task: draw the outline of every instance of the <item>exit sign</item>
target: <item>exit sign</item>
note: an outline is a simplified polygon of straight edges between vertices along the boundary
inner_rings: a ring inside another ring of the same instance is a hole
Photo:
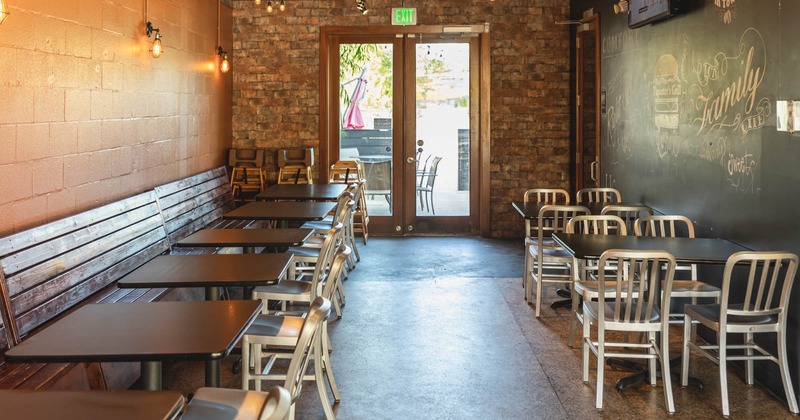
[[[417,13],[416,8],[392,8],[392,25],[417,25]]]

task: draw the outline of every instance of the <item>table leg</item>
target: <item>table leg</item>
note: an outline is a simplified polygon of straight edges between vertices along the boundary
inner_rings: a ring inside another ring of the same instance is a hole
[[[206,287],[205,290],[205,300],[208,301],[215,301],[219,300],[220,292],[220,287]]]
[[[215,359],[213,360],[208,360],[204,363],[206,364],[205,369],[205,386],[210,387],[220,387],[220,383],[221,359]]]
[[[158,391],[162,389],[162,363],[159,361],[143,361],[141,364],[141,377],[142,389],[150,391]]]
[[[623,363],[616,359],[608,359],[606,364],[624,367],[639,366],[640,370],[636,373],[619,379],[615,386],[616,391],[621,391],[633,385],[640,383],[649,381],[649,373],[646,365],[640,365],[633,363]],[[689,387],[700,390],[704,389],[704,383],[698,379],[693,377],[689,377],[688,382]],[[669,360],[671,371],[680,367],[682,358],[679,356]],[[680,385],[680,374],[676,373],[671,373],[671,379]],[[662,373],[659,362],[657,365],[657,378],[662,378]]]

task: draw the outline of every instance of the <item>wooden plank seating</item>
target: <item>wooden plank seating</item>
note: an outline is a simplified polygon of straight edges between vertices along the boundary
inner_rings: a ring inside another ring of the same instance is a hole
[[[169,245],[154,191],[150,191],[0,239],[0,309],[3,324],[0,330],[0,350],[6,350],[78,305],[89,302],[124,302],[157,300],[167,292],[163,289],[121,290],[112,285],[115,281],[152,258],[168,250]],[[9,364],[0,362],[0,389],[20,388],[35,389],[128,387],[136,377],[130,373],[130,366],[124,366],[117,376],[113,364]]]
[[[221,167],[170,183],[156,187],[155,192],[159,203],[171,246],[188,236],[203,228],[249,228],[266,227],[266,223],[248,220],[223,220],[222,216],[227,212],[235,209],[235,205],[226,168]],[[172,248],[171,253],[189,254],[214,252],[219,253],[236,253],[241,251],[237,248],[228,248],[216,249],[204,247],[196,248]]]

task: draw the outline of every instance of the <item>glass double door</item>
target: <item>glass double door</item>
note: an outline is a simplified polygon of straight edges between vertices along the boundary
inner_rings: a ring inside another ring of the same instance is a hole
[[[400,34],[336,35],[329,49],[330,73],[329,95],[336,99],[328,101],[330,119],[329,154],[331,162],[348,159],[357,161],[366,181],[366,202],[370,218],[370,232],[389,234],[442,233],[468,233],[474,229],[474,208],[477,202],[471,185],[475,182],[473,171],[477,113],[473,98],[477,79],[472,72],[476,66],[477,36],[463,35],[445,38],[440,35]]]

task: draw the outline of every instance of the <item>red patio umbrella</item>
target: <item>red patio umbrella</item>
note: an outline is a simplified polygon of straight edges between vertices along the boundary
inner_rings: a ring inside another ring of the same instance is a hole
[[[365,95],[367,81],[364,76],[366,71],[366,67],[362,72],[358,79],[356,79],[356,85],[352,94],[350,103],[346,109],[343,118],[343,128],[348,129],[360,129],[364,127],[364,123],[359,104]]]

